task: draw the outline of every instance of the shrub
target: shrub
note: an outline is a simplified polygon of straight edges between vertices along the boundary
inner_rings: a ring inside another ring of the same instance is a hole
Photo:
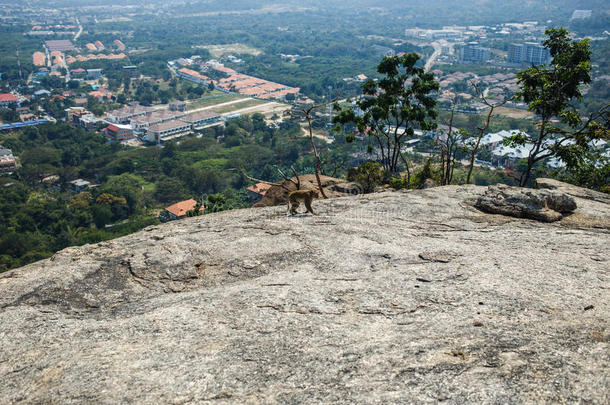
[[[372,161],[367,161],[362,164],[358,169],[355,181],[359,183],[362,187],[364,193],[369,193],[374,191],[375,187],[382,183],[385,175],[385,171],[378,162]]]

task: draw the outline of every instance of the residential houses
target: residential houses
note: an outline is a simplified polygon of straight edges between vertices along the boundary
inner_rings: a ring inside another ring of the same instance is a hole
[[[171,101],[169,104],[169,110],[172,111],[178,111],[182,112],[186,111],[187,104],[186,103],[186,102],[178,100],[174,100],[176,101]]]
[[[20,100],[12,94],[8,93],[4,93],[0,94],[0,106],[3,107],[8,107],[18,105],[20,102]]]
[[[126,49],[126,48],[125,44],[121,41],[117,39],[116,38],[113,42],[117,49],[122,51]]]
[[[66,114],[66,121],[73,124],[81,127],[87,130],[94,130],[97,126],[102,120],[94,116],[94,114],[83,107],[72,107],[65,110]]]
[[[246,189],[248,194],[251,198],[253,201],[257,201],[261,199],[265,196],[265,194],[272,186],[271,184],[265,183],[258,183],[251,186],[250,186]]]
[[[100,103],[104,103],[109,101],[114,97],[113,93],[107,90],[102,88],[98,88],[97,90],[94,90],[88,93],[88,95],[94,98]]]
[[[14,171],[17,167],[17,160],[10,149],[0,149],[0,173],[5,173]]]
[[[98,80],[102,78],[102,69],[87,69],[87,79],[90,80]]]
[[[194,210],[197,204],[197,201],[193,199],[182,201],[165,208],[164,212],[158,218],[163,221],[174,220],[180,219],[186,217],[188,212]],[[206,207],[201,206],[199,210],[204,211]]]
[[[227,76],[218,80],[214,80],[207,76],[194,70],[184,67],[177,70],[177,75],[182,78],[198,84],[206,85],[213,84],[217,90],[227,92],[235,92],[244,95],[264,99],[283,99],[289,94],[297,95],[300,91],[300,89],[272,82],[251,76],[239,73],[233,69],[226,67],[220,63],[215,61],[209,61],[201,64],[202,69],[213,69],[226,75]],[[191,66],[194,62],[194,57],[190,59],[181,58],[175,61],[169,61],[170,66]]]
[[[186,68],[182,68],[177,71],[177,76],[197,84],[208,85],[213,82],[210,78],[195,71],[191,69]]]
[[[73,191],[79,193],[86,190],[90,187],[91,187],[91,183],[88,181],[79,178],[79,179],[74,180],[69,182],[68,183],[69,188]]]

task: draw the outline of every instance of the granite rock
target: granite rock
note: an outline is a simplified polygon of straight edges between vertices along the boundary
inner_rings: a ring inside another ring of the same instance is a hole
[[[485,213],[473,207],[488,188],[469,185],[383,193],[314,201],[315,215],[286,216],[284,207],[269,207],[217,213],[158,225],[116,240],[63,250],[49,259],[0,275],[0,404],[65,403],[138,404],[227,403],[534,403],[608,403],[610,388],[610,272],[610,204],[574,196],[578,208],[562,221],[548,223]]]
[[[574,198],[568,194],[559,191],[544,189],[537,190],[503,185],[489,186],[486,192],[477,200],[476,207],[488,213],[498,214],[520,218],[527,218],[547,222],[553,222],[562,219],[564,215],[573,212],[576,208],[576,202]]]

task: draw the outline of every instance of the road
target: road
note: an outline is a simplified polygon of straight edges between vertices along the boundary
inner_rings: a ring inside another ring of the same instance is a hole
[[[47,44],[43,44],[43,46],[45,54],[47,67],[51,68],[52,64],[50,56],[50,53],[46,45]]]
[[[83,31],[83,28],[78,18],[79,17],[76,17],[76,21],[78,25],[79,29],[77,33],[75,35],[73,39],[75,41],[79,38]]]
[[[440,56],[442,48],[440,43],[436,41],[431,43],[434,49],[433,53],[428,60],[425,65],[425,70],[426,72],[430,71],[430,70],[436,61],[436,59]]]

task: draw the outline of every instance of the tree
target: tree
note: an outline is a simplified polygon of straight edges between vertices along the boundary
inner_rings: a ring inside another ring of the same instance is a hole
[[[402,56],[385,57],[378,66],[377,71],[384,76],[379,82],[369,79],[362,85],[363,97],[355,103],[357,108],[342,109],[336,105],[340,111],[333,121],[344,126],[350,123],[355,123],[359,131],[375,138],[381,158],[381,164],[388,174],[394,176],[398,173],[400,159],[407,165],[407,174],[410,178],[408,163],[401,150],[404,142],[407,138],[413,136],[415,127],[425,130],[435,129],[437,112],[434,108],[437,103],[432,93],[439,89],[439,83],[434,80],[433,73],[426,73],[423,67],[416,66],[419,56],[413,52]],[[353,141],[354,137],[350,136],[346,140]],[[362,114],[357,114],[356,110],[361,110]]]
[[[504,141],[510,146],[525,145],[530,146],[527,162],[519,180],[520,186],[525,186],[530,180],[532,170],[535,164],[550,157],[556,157],[564,160],[568,168],[576,164],[584,158],[583,152],[588,151],[590,142],[608,136],[608,130],[602,128],[599,118],[608,121],[608,106],[583,121],[575,107],[571,103],[582,98],[582,86],[591,83],[590,66],[591,53],[588,39],[572,42],[566,29],[561,28],[544,31],[548,38],[543,45],[548,48],[553,59],[550,65],[533,66],[516,74],[521,90],[515,95],[529,105],[529,110],[535,112],[539,117],[536,134],[530,135],[522,133],[511,136]],[[559,120],[560,125],[555,125],[554,120]]]
[[[441,185],[446,185],[451,184],[453,178],[453,174],[455,166],[455,160],[458,147],[462,146],[462,141],[464,137],[464,133],[463,130],[454,129],[454,125],[455,109],[457,105],[457,95],[452,102],[451,112],[449,122],[449,127],[446,135],[438,137],[437,141],[440,146],[441,152]]]
[[[474,164],[475,157],[479,148],[481,140],[489,127],[494,110],[509,101],[505,99],[495,104],[490,102],[485,95],[484,92],[481,92],[476,82],[472,81],[471,84],[473,86],[476,93],[481,99],[489,108],[485,123],[480,127],[475,128],[480,132],[475,140],[471,138],[468,144],[470,148],[470,156],[469,167],[467,175],[466,184],[470,184],[470,181]]]

